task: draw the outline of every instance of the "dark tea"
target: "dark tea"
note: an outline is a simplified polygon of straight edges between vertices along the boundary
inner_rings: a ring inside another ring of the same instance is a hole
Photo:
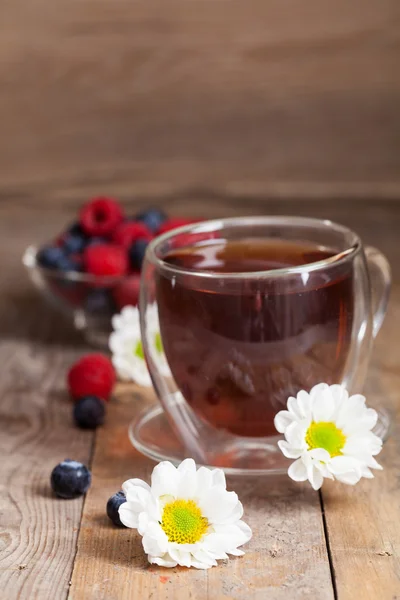
[[[165,263],[188,270],[177,278],[160,274],[157,281],[157,296],[163,345],[173,377],[186,400],[198,416],[214,426],[242,436],[270,436],[276,434],[273,422],[275,414],[285,406],[288,397],[321,382],[341,383],[349,352],[353,319],[353,268],[351,262],[340,261],[335,265],[313,271],[309,269],[281,278],[279,273],[265,277],[260,272],[304,265],[334,257],[337,252],[309,243],[274,240],[249,239],[237,241],[210,240],[195,246],[170,251],[164,258]],[[229,279],[218,277],[221,273],[248,273],[231,287]],[[211,288],[207,276],[203,279],[191,274],[190,269],[216,275]]]

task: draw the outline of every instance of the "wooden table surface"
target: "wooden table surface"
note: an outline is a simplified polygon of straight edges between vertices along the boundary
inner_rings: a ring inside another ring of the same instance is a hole
[[[79,335],[72,330],[71,325],[45,306],[32,288],[21,265],[21,255],[27,244],[44,239],[61,228],[79,205],[77,201],[56,205],[33,198],[28,201],[16,198],[0,202],[0,331],[0,587],[2,600],[24,599],[115,600],[157,599],[236,600],[290,599],[393,600],[400,598],[400,348],[400,253],[399,249],[400,203],[388,201],[283,202],[259,198],[245,201],[206,196],[189,199],[192,214],[214,216],[241,214],[300,214],[335,219],[357,230],[367,243],[377,246],[388,256],[393,268],[394,286],[387,318],[377,340],[366,388],[369,402],[383,401],[393,415],[393,430],[379,458],[385,469],[373,481],[365,480],[354,488],[328,482],[319,494],[304,484],[295,484],[285,477],[227,481],[238,493],[245,507],[245,519],[255,532],[244,556],[207,571],[179,569],[164,570],[147,564],[138,535],[131,530],[119,530],[110,525],[105,514],[106,501],[128,477],[148,478],[154,464],[133,449],[127,437],[127,424],[145,404],[154,400],[153,394],[128,385],[119,387],[110,405],[106,424],[95,433],[79,430],[71,423],[71,405],[65,389],[65,374],[70,363],[87,350]],[[86,498],[69,501],[55,499],[49,488],[49,475],[54,465],[68,456],[84,462],[92,468],[93,484]],[[165,207],[178,215],[188,211],[186,200],[179,196],[165,200]],[[141,203],[129,202],[130,193],[123,198],[134,211]]]

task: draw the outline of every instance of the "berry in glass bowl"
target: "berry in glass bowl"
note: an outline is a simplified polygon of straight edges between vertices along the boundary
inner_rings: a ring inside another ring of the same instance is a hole
[[[70,318],[76,329],[81,330],[90,344],[100,347],[107,347],[109,336],[112,330],[111,317],[125,306],[138,304],[139,297],[141,265],[149,242],[159,233],[184,224],[184,220],[167,218],[164,212],[156,208],[145,210],[132,217],[127,217],[123,209],[114,198],[99,197],[91,200],[82,207],[76,221],[66,227],[65,231],[44,245],[27,247],[23,257],[23,262],[35,286],[49,303]]]

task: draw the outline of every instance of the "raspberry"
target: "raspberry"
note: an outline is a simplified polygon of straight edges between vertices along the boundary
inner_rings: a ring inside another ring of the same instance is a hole
[[[157,233],[159,235],[163,233],[165,233],[174,229],[182,226],[196,223],[199,220],[191,219],[178,218],[174,218],[168,220],[161,224],[161,225]]]
[[[99,276],[117,276],[126,274],[129,265],[126,251],[122,248],[113,244],[97,244],[86,248],[83,259],[85,270],[88,273]]]
[[[136,306],[139,300],[140,282],[140,276],[134,275],[128,278],[115,287],[113,291],[113,295],[115,302],[117,306],[120,310],[127,305]]]
[[[112,236],[112,239],[114,243],[122,246],[128,249],[132,244],[135,240],[141,239],[152,240],[152,235],[146,225],[142,223],[133,221],[131,222],[125,222],[120,224],[115,230]]]
[[[121,206],[113,199],[100,197],[93,199],[83,206],[80,213],[80,223],[85,233],[92,236],[97,236],[110,235],[117,226],[123,220],[124,216]]]
[[[93,353],[82,358],[73,365],[68,373],[68,385],[71,396],[75,399],[79,399],[86,396],[96,396],[104,400],[108,400],[115,383],[115,373],[111,361],[104,355],[97,353]]]

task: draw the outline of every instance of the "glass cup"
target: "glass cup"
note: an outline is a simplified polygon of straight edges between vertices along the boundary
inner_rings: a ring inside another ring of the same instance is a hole
[[[280,469],[284,460],[277,448],[278,437],[273,422],[275,414],[285,407],[288,398],[321,382],[342,384],[351,392],[360,392],[364,381],[372,343],[383,321],[390,291],[390,268],[384,256],[374,248],[364,248],[359,237],[346,227],[324,220],[294,217],[251,217],[215,220],[182,227],[157,238],[149,245],[143,266],[140,301],[142,336],[146,359],[155,389],[169,423],[187,456],[191,456],[199,463],[246,471],[275,471]],[[153,342],[155,305],[158,310],[159,325],[158,350]],[[370,272],[373,276],[375,290],[371,289]],[[224,267],[220,258],[229,255]],[[376,300],[373,308],[372,291]],[[152,434],[157,437],[157,426]]]

